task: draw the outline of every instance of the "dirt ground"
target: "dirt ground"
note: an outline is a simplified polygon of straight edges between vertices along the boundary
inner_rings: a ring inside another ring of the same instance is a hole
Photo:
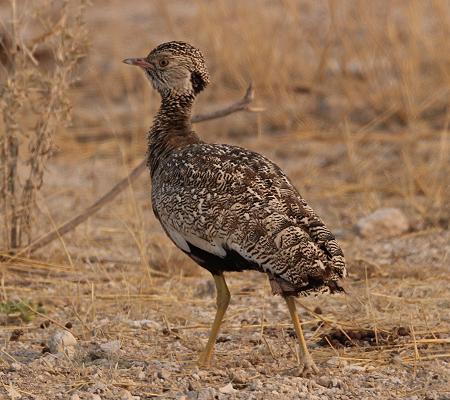
[[[344,283],[346,294],[299,298],[298,305],[308,345],[320,371],[316,377],[298,377],[296,340],[283,299],[271,295],[266,276],[253,272],[228,274],[227,279],[232,297],[210,369],[196,366],[197,355],[205,344],[215,312],[215,290],[211,276],[178,251],[165,236],[151,212],[149,176],[145,173],[127,190],[76,229],[31,256],[0,262],[0,292],[2,304],[23,303],[16,312],[0,314],[0,399],[69,399],[73,400],[140,399],[397,399],[450,400],[450,279],[449,136],[439,119],[410,126],[376,120],[374,124],[351,120],[332,128],[334,121],[318,117],[320,98],[285,97],[284,108],[276,106],[278,95],[263,85],[256,86],[256,104],[267,108],[262,114],[241,113],[195,126],[205,140],[236,144],[264,153],[284,169],[307,200],[337,236],[349,263],[349,277]],[[200,21],[195,7],[209,7],[204,4],[183,8],[181,1],[130,2],[134,7],[124,7],[122,2],[95,1],[86,14],[93,42],[81,69],[81,81],[72,90],[73,124],[55,138],[59,151],[49,162],[43,189],[39,196],[39,215],[36,233],[45,233],[87,207],[138,164],[145,155],[145,136],[158,100],[141,74],[119,64],[122,58],[143,54],[148,45],[182,35],[209,46],[213,84],[199,101],[196,111],[215,109],[241,96],[248,80],[243,72],[230,83],[230,65],[213,60],[218,51],[205,32],[197,34],[189,24]],[[382,207],[396,207],[406,214],[410,227],[405,233],[391,237],[363,238],[354,229],[359,219]],[[62,331],[70,331],[77,341],[72,354],[50,354],[49,338]],[[339,96],[330,95],[326,107],[333,119]],[[254,64],[247,73],[260,80],[261,64]]]

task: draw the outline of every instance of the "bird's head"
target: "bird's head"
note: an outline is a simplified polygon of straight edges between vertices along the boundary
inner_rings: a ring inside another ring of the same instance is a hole
[[[195,95],[204,89],[209,82],[209,74],[205,64],[205,60],[200,50],[187,43],[178,41],[173,41],[161,44],[154,49],[144,58],[128,58],[122,62],[132,65],[136,65],[142,68],[155,89],[163,96],[172,93],[186,94],[190,93]]]

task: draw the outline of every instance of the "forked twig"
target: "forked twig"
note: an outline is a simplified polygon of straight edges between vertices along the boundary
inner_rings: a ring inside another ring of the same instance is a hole
[[[33,252],[43,247],[72,230],[86,220],[92,215],[102,208],[106,204],[113,200],[120,193],[128,187],[131,183],[137,179],[146,168],[146,159],[145,159],[133,169],[128,176],[119,181],[113,188],[102,196],[80,214],[74,217],[56,229],[46,234],[32,243],[27,247],[21,250],[17,255],[27,252]],[[223,117],[239,111],[257,112],[262,110],[258,108],[251,108],[250,105],[254,98],[254,91],[252,85],[250,84],[243,98],[225,108],[214,111],[209,113],[199,114],[192,117],[192,122],[196,123]]]

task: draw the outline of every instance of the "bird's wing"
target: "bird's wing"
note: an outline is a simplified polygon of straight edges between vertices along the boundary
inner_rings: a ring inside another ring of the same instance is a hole
[[[224,145],[196,144],[185,148],[171,155],[154,174],[152,193],[153,208],[163,227],[177,246],[189,254],[190,244],[210,254],[224,258],[232,251],[272,275],[278,276],[297,287],[308,285],[311,280],[332,281],[345,275],[345,261],[341,250],[334,237],[321,220],[307,204],[279,167],[261,155],[239,147]]]

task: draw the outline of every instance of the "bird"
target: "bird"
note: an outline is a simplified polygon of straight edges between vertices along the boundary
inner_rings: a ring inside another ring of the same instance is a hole
[[[304,199],[280,167],[261,154],[238,146],[205,142],[193,131],[191,123],[191,109],[196,98],[210,82],[210,77],[202,51],[190,44],[182,41],[171,41],[160,44],[145,57],[127,58],[124,63],[140,67],[161,98],[161,103],[148,134],[147,164],[150,169],[152,210],[166,234],[177,247],[199,265],[211,273],[216,287],[216,313],[207,343],[198,360],[200,366],[209,367],[220,327],[231,298],[224,276],[226,272],[252,270],[267,274],[273,294],[281,295],[286,302],[295,330],[300,350],[299,374],[303,376],[317,373],[318,369],[308,350],[294,298],[301,295],[342,292],[340,280],[346,276],[346,262],[342,251],[334,236]]]

